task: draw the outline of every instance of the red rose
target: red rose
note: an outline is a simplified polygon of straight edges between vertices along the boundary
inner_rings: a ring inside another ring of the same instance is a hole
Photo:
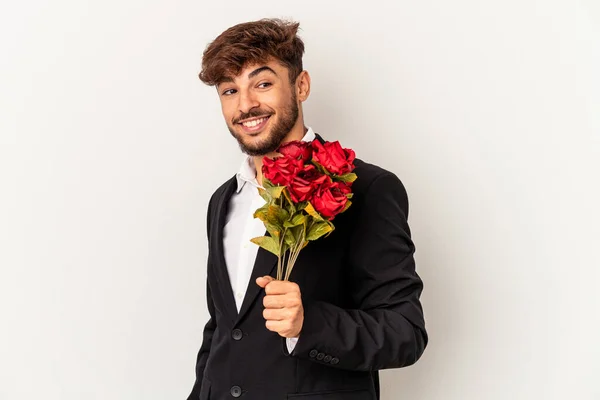
[[[307,165],[294,176],[287,187],[291,198],[295,203],[307,201],[318,188],[326,182],[331,182],[331,178],[324,174],[320,173],[314,165]]]
[[[273,183],[275,185],[287,186],[299,170],[301,170],[303,166],[303,162],[298,160],[283,156],[284,157],[276,157],[272,159],[268,157],[264,157],[262,170],[263,176]]]
[[[311,159],[312,155],[312,148],[310,142],[298,141],[292,141],[286,143],[282,145],[278,148],[277,152],[283,155],[297,160],[301,160],[305,162]]]
[[[311,203],[317,212],[318,212],[326,219],[331,220],[344,209],[348,200],[346,194],[350,194],[350,188],[343,182],[330,182],[325,183],[317,189],[312,198]]]
[[[351,186],[352,182],[335,182],[334,185],[334,189],[337,190],[338,190],[345,195],[351,193]]]
[[[332,142],[326,142],[323,146],[318,139],[312,142],[313,152],[313,159],[316,161],[334,175],[343,175],[351,172],[354,168],[355,152],[351,149],[343,149],[338,141]]]

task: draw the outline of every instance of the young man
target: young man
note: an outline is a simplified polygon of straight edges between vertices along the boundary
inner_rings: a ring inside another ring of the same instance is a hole
[[[274,157],[280,144],[294,140],[325,142],[323,138],[304,125],[302,105],[310,93],[310,76],[302,67],[303,42],[297,35],[298,24],[272,18],[232,26],[216,38],[204,51],[200,79],[206,84],[216,86],[226,124],[247,157],[238,173],[217,189],[210,199],[207,218],[209,249],[207,272],[207,301],[210,318],[205,327],[196,367],[196,380],[188,400],[220,400],[240,397],[247,400],[263,400],[296,398],[306,400],[338,400],[379,399],[378,370],[411,365],[419,359],[427,343],[422,307],[419,300],[423,285],[415,270],[414,247],[407,222],[408,208],[407,194],[401,182],[393,173],[358,159],[355,163],[352,206],[334,219],[335,229],[331,235],[312,242],[302,250],[288,282],[275,280],[277,257],[250,242],[251,238],[265,235],[265,226],[252,213],[265,203],[256,190],[262,183],[262,157]]]

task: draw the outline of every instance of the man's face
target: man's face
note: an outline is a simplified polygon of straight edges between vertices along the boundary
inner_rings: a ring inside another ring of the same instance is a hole
[[[294,85],[289,82],[288,69],[274,60],[263,64],[246,65],[239,75],[218,84],[217,89],[221,103],[223,114],[229,130],[233,137],[237,140],[242,151],[250,156],[261,156],[275,151],[283,141],[288,133],[297,122],[299,109]]]

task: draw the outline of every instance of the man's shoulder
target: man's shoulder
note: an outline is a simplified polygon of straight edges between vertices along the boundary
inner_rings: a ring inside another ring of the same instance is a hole
[[[235,187],[236,179],[235,175],[223,182],[219,187],[214,190],[209,202],[209,207],[210,209],[210,205],[219,199],[229,190],[231,190]]]
[[[356,158],[354,172],[358,176],[352,185],[352,191],[354,195],[352,198],[353,205],[350,210],[354,208],[354,212],[360,212],[370,205],[372,206],[369,210],[373,212],[391,212],[390,209],[382,210],[381,207],[388,207],[394,203],[394,210],[398,210],[397,205],[401,211],[402,209],[405,219],[408,215],[409,204],[408,195],[404,185],[398,176],[393,172],[380,166],[357,159]]]
[[[355,168],[353,172],[358,176],[352,187],[353,192],[358,193],[366,193],[374,183],[379,182],[379,186],[385,186],[391,183],[403,186],[398,176],[393,172],[380,166],[357,158],[354,163],[355,164]]]
[[[358,192],[367,191],[373,182],[378,181],[384,177],[383,181],[396,181],[402,185],[401,181],[396,174],[382,167],[356,157],[354,161],[355,168],[353,172],[357,175],[357,179],[353,184],[353,191]],[[324,137],[322,137],[319,133],[315,132],[316,138],[323,143],[327,141]]]
[[[213,196],[216,196],[223,193],[227,191],[230,186],[231,185],[236,181],[236,177],[234,174],[233,176],[227,179],[214,191]]]

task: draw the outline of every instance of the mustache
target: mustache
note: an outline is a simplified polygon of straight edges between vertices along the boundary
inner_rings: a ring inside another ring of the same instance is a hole
[[[243,113],[236,118],[232,120],[232,123],[235,124],[239,123],[239,121],[246,119],[258,117],[263,116],[269,116],[273,113],[259,109],[252,109],[247,113]]]

